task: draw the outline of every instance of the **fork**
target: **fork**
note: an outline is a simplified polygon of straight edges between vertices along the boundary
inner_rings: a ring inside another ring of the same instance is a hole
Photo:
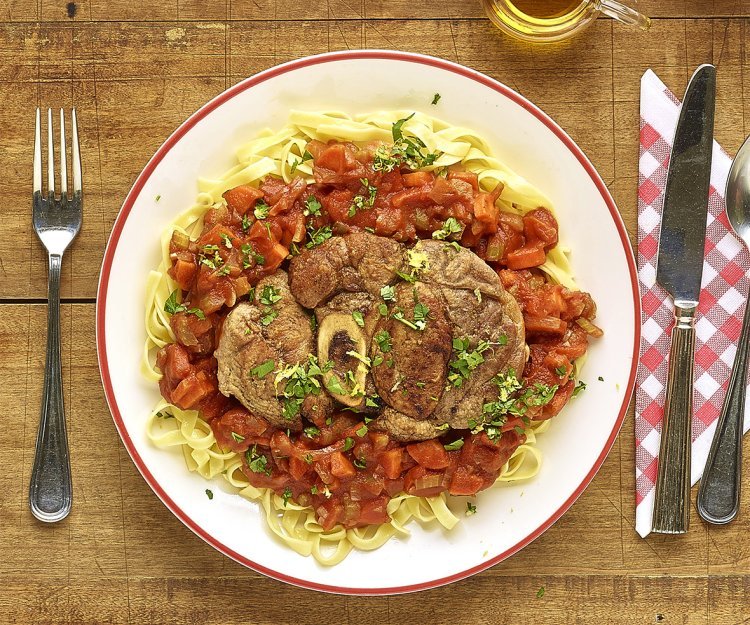
[[[81,166],[78,139],[76,112],[72,109],[72,164],[73,194],[68,194],[64,111],[60,109],[60,196],[56,197],[52,111],[48,108],[48,155],[47,159],[48,185],[46,196],[42,192],[42,171],[40,111],[37,107],[33,170],[33,222],[35,231],[48,253],[48,332],[44,381],[40,420],[36,443],[35,458],[30,481],[29,501],[32,514],[41,521],[53,523],[62,520],[69,514],[72,504],[72,484],[62,388],[62,376],[60,346],[60,277],[62,256],[80,230],[82,219],[82,199]]]

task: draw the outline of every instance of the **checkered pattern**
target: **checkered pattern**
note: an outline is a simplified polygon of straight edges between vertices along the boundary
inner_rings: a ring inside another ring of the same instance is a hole
[[[660,222],[671,144],[679,113],[679,102],[650,69],[642,78],[638,207],[638,267],[643,306],[642,333],[636,395],[636,530],[644,538],[651,530],[653,503],[667,374],[667,358],[673,321],[673,306],[670,296],[655,282]],[[725,214],[723,193],[731,159],[714,143],[702,286],[696,326],[696,346],[694,391],[694,416],[692,426],[692,482],[696,483],[703,471],[730,375],[740,331],[745,297],[749,286],[745,268],[750,267],[750,256],[744,246],[732,233]]]

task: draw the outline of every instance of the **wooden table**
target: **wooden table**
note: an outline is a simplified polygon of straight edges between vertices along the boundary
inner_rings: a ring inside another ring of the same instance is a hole
[[[94,299],[103,247],[125,194],[153,151],[180,122],[208,99],[252,73],[302,55],[351,48],[395,48],[443,56],[489,74],[529,97],[555,118],[585,150],[614,194],[631,234],[635,234],[639,77],[650,66],[679,94],[695,66],[710,61],[718,67],[717,139],[733,154],[745,136],[745,112],[750,104],[750,86],[745,87],[748,0],[643,0],[640,7],[655,18],[650,33],[638,33],[603,19],[572,42],[545,48],[518,44],[492,29],[475,0],[306,0],[163,0],[143,3],[131,0],[78,0],[74,18],[69,18],[64,0],[6,0],[0,8],[0,193],[5,200],[0,248],[0,389],[0,467],[0,623],[355,623],[522,623],[535,624],[705,623],[725,625],[750,622],[750,513],[747,493],[740,518],[728,528],[709,528],[696,518],[687,536],[638,538],[634,530],[634,442],[632,410],[606,463],[584,495],[554,527],[519,554],[484,573],[449,587],[408,596],[368,599],[331,596],[293,588],[241,567],[203,543],[165,509],[140,477],[117,437],[101,390],[94,339]],[[44,353],[46,257],[30,226],[30,173],[34,106],[72,106],[79,110],[87,196],[83,230],[65,259],[63,279],[63,362],[75,495],[74,511],[66,521],[52,527],[36,522],[28,511],[27,492],[39,412]]]

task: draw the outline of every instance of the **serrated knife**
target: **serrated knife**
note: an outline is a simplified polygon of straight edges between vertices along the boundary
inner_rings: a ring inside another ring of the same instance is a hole
[[[695,319],[701,286],[712,156],[716,75],[714,65],[701,65],[694,73],[688,85],[678,119],[668,170],[657,261],[657,280],[673,297],[675,321],[671,336],[665,406],[662,427],[652,527],[653,532],[679,535],[688,531],[690,511],[690,481],[691,429],[693,406],[693,381],[695,338]]]

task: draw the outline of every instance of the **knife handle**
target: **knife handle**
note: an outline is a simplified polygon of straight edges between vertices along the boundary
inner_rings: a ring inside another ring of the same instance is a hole
[[[697,506],[699,514],[705,521],[715,524],[724,524],[733,520],[738,513],[740,498],[742,462],[742,439],[748,364],[748,348],[750,341],[750,305],[746,304],[742,328],[730,380],[710,450],[706,467],[698,489]]]
[[[681,534],[688,532],[690,511],[690,476],[693,381],[695,338],[695,318],[696,306],[685,307],[675,304],[675,325],[672,331],[665,405],[662,425],[652,529],[656,533]]]

